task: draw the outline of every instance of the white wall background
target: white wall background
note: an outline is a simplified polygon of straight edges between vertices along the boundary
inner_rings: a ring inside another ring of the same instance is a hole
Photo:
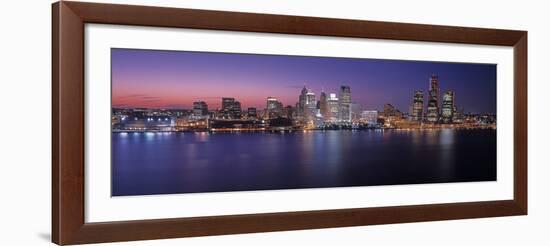
[[[550,119],[547,109],[550,104],[545,97],[550,88],[547,77],[550,52],[550,30],[546,24],[550,19],[545,1],[524,1],[516,2],[467,0],[450,2],[433,0],[399,1],[350,1],[282,0],[274,1],[256,0],[210,1],[192,0],[184,1],[170,0],[158,1],[148,0],[116,1],[94,0],[98,2],[106,2],[252,12],[345,18],[466,26],[529,30],[529,216],[358,227],[193,238],[119,243],[114,245],[215,245],[225,244],[246,245],[284,245],[299,244],[334,245],[418,245],[549,245],[548,228],[550,217],[550,159],[546,153],[550,134],[545,128]],[[0,42],[0,130],[0,164],[0,195],[2,200],[0,210],[0,245],[48,245],[50,240],[50,153],[51,149],[50,124],[50,80],[51,76],[50,7],[51,1],[37,0],[7,1],[3,3],[0,18],[1,35]]]

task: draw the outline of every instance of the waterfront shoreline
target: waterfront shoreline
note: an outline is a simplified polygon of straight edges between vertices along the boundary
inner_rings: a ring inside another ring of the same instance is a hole
[[[249,130],[242,130],[244,129],[236,130],[172,130],[112,130],[111,133],[240,133],[244,132],[249,133],[262,133],[283,132],[287,132],[291,133],[296,132],[321,131],[342,131],[346,132],[351,131],[422,131],[445,130],[497,130],[496,127],[489,126],[487,127],[477,127],[473,128],[469,127],[451,127],[443,128],[445,127],[422,128],[374,128],[352,129],[295,129],[291,130],[287,129],[282,130],[280,129],[269,129],[255,130],[257,129]]]

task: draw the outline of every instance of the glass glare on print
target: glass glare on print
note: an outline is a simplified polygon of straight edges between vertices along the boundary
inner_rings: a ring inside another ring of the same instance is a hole
[[[111,138],[112,142],[112,196],[287,189],[484,181],[496,181],[496,64],[486,64],[275,55],[152,50],[113,48],[111,52],[112,92]]]

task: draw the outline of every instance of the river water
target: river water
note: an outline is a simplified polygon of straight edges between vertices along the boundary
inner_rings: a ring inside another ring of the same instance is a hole
[[[112,133],[112,196],[210,192],[308,188],[408,184],[475,181],[496,181],[496,130],[446,130],[417,130],[311,131],[287,133],[174,133]]]

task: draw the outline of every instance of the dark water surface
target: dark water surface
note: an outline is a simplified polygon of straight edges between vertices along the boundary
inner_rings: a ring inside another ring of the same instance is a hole
[[[112,196],[182,193],[281,189],[331,187],[383,185],[496,180],[496,130],[449,130],[414,131],[392,130],[348,131],[311,131],[280,134],[270,133],[112,133]]]

